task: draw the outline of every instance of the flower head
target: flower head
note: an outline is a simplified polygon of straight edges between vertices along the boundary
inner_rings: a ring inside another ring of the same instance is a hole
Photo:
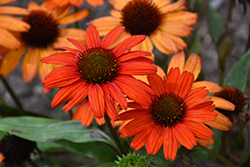
[[[235,87],[231,86],[224,86],[222,90],[219,92],[215,93],[215,95],[214,96],[222,98],[229,101],[235,105],[235,109],[234,111],[230,111],[225,109],[217,108],[217,110],[229,118],[233,123],[233,125],[234,125],[238,122],[237,117],[241,118],[243,125],[242,123],[243,127],[249,121],[250,111],[243,108],[248,104],[248,101],[244,94],[239,90]]]
[[[64,1],[58,0],[46,0],[45,3],[45,4],[48,8],[53,9],[57,7],[62,7],[67,5],[71,6],[69,5],[75,5],[73,6],[79,7],[81,6],[84,0],[62,0]],[[103,2],[103,0],[87,0],[87,2],[91,5],[95,7],[101,5],[105,4]]]
[[[122,108],[127,109],[127,103],[124,94],[145,107],[151,102],[148,93],[153,93],[145,83],[135,79],[132,75],[144,75],[156,73],[156,68],[152,63],[154,62],[144,56],[150,56],[150,53],[145,51],[134,51],[128,52],[129,49],[143,41],[146,36],[140,35],[127,38],[113,49],[107,49],[114,42],[124,29],[122,26],[117,26],[112,30],[101,40],[95,26],[91,25],[87,28],[86,37],[87,46],[73,39],[69,39],[70,42],[75,45],[78,49],[74,49],[66,47],[57,47],[56,50],[61,51],[68,51],[53,54],[50,56],[42,59],[41,62],[45,63],[65,65],[57,68],[47,75],[43,83],[45,87],[44,93],[56,87],[61,87],[53,99],[51,106],[56,107],[66,102],[70,101],[62,109],[66,111],[70,110],[80,103],[86,98],[88,98],[89,105],[95,117],[99,119],[104,117],[105,112],[112,120],[116,120],[118,116],[114,106],[115,102],[118,102]]]
[[[192,89],[194,79],[194,75],[187,71],[180,73],[180,69],[178,68],[171,68],[167,76],[165,82],[158,74],[148,75],[148,81],[151,87],[154,91],[156,95],[151,97],[152,101],[148,106],[142,107],[136,103],[129,103],[128,107],[134,108],[126,112],[120,114],[120,119],[125,121],[130,120],[127,124],[120,129],[121,137],[130,137],[135,135],[131,143],[131,147],[133,147],[136,151],[146,144],[147,154],[156,154],[163,144],[163,151],[166,159],[174,160],[176,155],[179,143],[189,149],[191,149],[197,145],[196,139],[208,140],[212,139],[213,132],[204,124],[204,122],[216,120],[216,113],[213,112],[215,108],[211,99],[206,97],[209,92],[205,87],[200,87]]]
[[[37,70],[41,81],[43,81],[45,76],[54,68],[52,65],[48,65],[40,63],[40,59],[49,55],[53,53],[53,48],[57,46],[68,45],[66,38],[69,37],[73,37],[84,42],[85,31],[73,28],[61,29],[57,26],[62,25],[66,25],[82,19],[86,17],[90,12],[89,8],[72,14],[68,14],[71,7],[67,6],[51,10],[45,7],[44,3],[39,6],[35,1],[31,1],[28,6],[28,13],[23,17],[23,21],[30,25],[30,29],[26,32],[22,32],[19,36],[21,45],[18,49],[14,50],[10,50],[6,55],[2,63],[2,66],[0,70],[0,74],[4,77],[11,73],[18,64],[21,57],[26,53],[22,65],[22,72],[23,78],[25,82],[29,82],[33,79],[36,74]]]
[[[121,36],[118,41],[123,39],[131,35],[146,35],[147,37],[145,41],[140,44],[137,48],[138,48],[152,52],[153,48],[152,41],[156,48],[163,53],[168,54],[174,54],[179,50],[183,50],[187,48],[186,43],[179,37],[186,37],[191,35],[193,28],[189,25],[195,24],[198,20],[197,14],[186,11],[185,4],[186,0],[180,0],[174,3],[168,0],[108,0],[113,5],[115,9],[110,10],[111,16],[104,17],[92,20],[90,23],[96,26],[101,35],[105,35],[109,30],[118,25],[122,25],[125,26],[125,30]]]
[[[18,18],[10,15],[23,15],[28,14],[28,11],[26,9],[18,7],[8,6],[1,6],[13,2],[13,0],[6,0],[4,1],[0,1],[0,35],[1,33],[0,42],[1,51],[0,55],[2,52],[2,47],[4,47],[10,49],[17,49],[21,44],[21,42],[14,36],[12,32],[24,32],[28,31],[30,27],[26,22],[22,21]]]

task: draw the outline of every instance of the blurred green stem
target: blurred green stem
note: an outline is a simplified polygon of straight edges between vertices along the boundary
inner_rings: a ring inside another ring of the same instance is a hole
[[[106,114],[104,115],[105,121],[112,136],[115,142],[117,147],[120,154],[122,154],[126,155],[126,151],[124,150],[120,141],[115,131],[114,130],[113,126],[111,124],[110,119]]]
[[[229,161],[224,157],[222,156],[218,153],[206,147],[204,147],[200,145],[199,146],[200,148],[205,151],[213,155],[221,161],[231,167],[238,167],[236,165]]]
[[[22,109],[23,111],[23,108],[21,104],[18,99],[9,85],[5,79],[5,77],[4,79],[1,75],[0,78],[3,84],[8,92],[11,96],[18,108]]]
[[[75,24],[75,28],[79,28],[79,24],[76,20]],[[80,11],[79,10],[78,7],[74,6],[75,13],[76,12]]]

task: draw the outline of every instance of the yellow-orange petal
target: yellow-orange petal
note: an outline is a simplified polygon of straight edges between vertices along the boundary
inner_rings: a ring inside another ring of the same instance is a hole
[[[209,96],[207,97],[211,97],[211,99],[213,102],[216,108],[218,108],[230,111],[234,111],[235,109],[235,105],[232,103],[224,99],[219,97]]]
[[[0,27],[0,32],[1,36],[0,41],[0,46],[2,46],[9,49],[17,49],[20,45],[20,41],[15,38],[13,34],[6,30]]]
[[[120,21],[121,21],[120,19],[109,16],[105,16],[107,17],[103,17],[95,19],[90,21],[89,23],[95,25],[101,37],[102,36],[103,36],[107,34],[111,30],[115,27],[119,25],[120,25]]]
[[[175,11],[177,12],[172,12],[168,13],[168,17],[164,17],[162,20],[163,22],[171,20],[180,20],[181,22],[186,24],[189,25],[195,24],[198,20],[198,14],[196,13],[194,13],[186,11]]]
[[[40,7],[38,3],[34,1],[30,1],[28,5],[28,6],[27,10],[30,11],[40,9]]]
[[[121,11],[115,10],[116,9],[111,9],[110,11],[110,15],[116,18],[121,18],[122,16],[122,15]]]
[[[219,130],[228,131],[230,126],[232,125],[231,121],[228,119],[229,118],[225,116],[216,110],[213,111],[217,114],[216,120],[215,121],[207,122],[203,122],[207,125],[214,128]]]
[[[210,146],[214,144],[214,142],[211,138],[211,140],[205,140],[197,139],[196,137],[196,141],[201,145],[205,147]]]
[[[22,73],[24,82],[31,82],[34,77],[35,77],[37,69],[38,63],[39,54],[39,50],[38,49],[34,47],[30,47],[30,48],[27,52],[23,60],[22,65]]]
[[[161,7],[159,9],[161,13],[166,13],[176,11],[182,9],[183,9],[184,3],[185,5],[186,0],[180,0],[174,3],[170,4],[169,5],[169,1],[166,1],[164,5],[164,2],[163,2],[159,4]]]
[[[222,90],[222,87],[215,83],[208,81],[196,81],[198,82],[194,82],[193,85],[192,89],[193,89],[200,87],[204,87],[204,85],[209,92],[210,93],[214,93],[218,92]]]
[[[60,25],[64,25],[73,23],[82,19],[83,19],[89,15],[91,11],[90,9],[86,9],[82,10],[78,12],[68,15],[65,17],[59,20],[58,19],[58,24]]]
[[[4,77],[5,77],[14,70],[14,69],[19,63],[21,57],[23,56],[27,49],[27,46],[23,44],[16,50],[10,50],[6,55],[3,60],[1,64],[0,74]]]
[[[195,78],[194,76],[194,80],[196,80],[201,70],[202,65],[201,64],[201,58],[196,54],[191,54],[188,58],[185,64],[184,71],[188,71],[194,74]]]
[[[1,0],[0,3],[0,5],[7,4],[14,2],[16,0]]]
[[[59,20],[65,17],[65,15],[66,17],[72,7],[71,5],[65,5],[67,6],[58,7],[53,10],[52,13],[53,18],[56,18],[54,19]]]
[[[171,68],[175,68],[178,67],[181,73],[183,72],[185,61],[185,56],[184,52],[180,52],[176,54],[175,54],[170,61],[168,65],[167,74],[168,74]]]
[[[150,37],[153,43],[157,49],[163,53],[168,54],[166,55],[174,54],[178,52],[178,49],[176,45],[172,40],[171,38],[170,38],[160,30],[156,30],[154,33],[150,34]],[[167,46],[166,44],[167,42]]]
[[[30,27],[30,25],[25,22],[22,21],[13,17],[9,16],[0,15],[0,27],[2,27],[3,28],[11,31],[24,32],[28,31]]]
[[[109,2],[114,8],[119,9],[121,10],[128,2],[128,0],[109,0]]]
[[[93,6],[96,7],[100,5],[103,5],[104,4],[103,0],[87,0],[88,3]],[[79,4],[79,6],[80,6],[80,5]]]
[[[153,46],[152,42],[151,42],[149,37],[147,35],[144,41],[142,41],[142,42],[131,49],[132,51],[134,50],[138,50],[147,51],[151,53],[151,56],[149,58],[154,61],[155,57],[155,55],[153,53]]]
[[[27,15],[28,13],[27,9],[18,7],[10,6],[0,6],[0,14],[4,14],[17,15]]]
[[[173,35],[169,34],[165,34],[170,38],[171,38],[172,41],[176,44],[178,49],[182,51],[187,49],[187,45],[184,41],[183,39],[178,36]]]

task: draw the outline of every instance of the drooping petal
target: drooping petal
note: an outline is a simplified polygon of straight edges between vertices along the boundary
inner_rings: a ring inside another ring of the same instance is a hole
[[[224,131],[228,131],[230,126],[232,125],[231,121],[228,119],[229,118],[225,116],[216,110],[214,111],[217,115],[216,120],[214,121],[209,122],[205,122],[206,125],[207,123],[207,125],[216,129],[222,130]]]
[[[121,91],[115,83],[107,82],[106,85],[109,90],[109,91],[111,95],[114,99],[116,101],[120,104],[123,109],[127,109],[127,102],[125,98],[125,97]]]
[[[163,150],[165,159],[174,160],[176,156],[178,147],[177,146],[177,141],[173,133],[173,131],[171,127],[166,127],[165,129],[163,143]]]
[[[222,98],[218,97],[211,96],[211,98],[214,103],[216,108],[219,108],[230,111],[234,111],[235,109],[235,105],[232,103]]]
[[[198,87],[203,87],[204,85],[209,92],[210,93],[216,93],[222,90],[222,87],[220,86],[216,83],[215,83],[208,81],[196,81],[198,82],[194,82],[192,89],[194,89]]]
[[[106,96],[103,91],[101,87],[97,84],[90,84],[88,96],[90,105],[93,112],[95,116],[95,117],[100,118],[104,117],[105,107],[105,103],[104,96]]]
[[[162,145],[163,141],[163,136],[165,128],[165,127],[161,125],[156,125],[158,126],[155,126],[148,138],[147,145],[146,143],[147,154],[151,154],[155,155],[159,150]]]
[[[76,108],[76,109],[73,115],[72,120],[80,120],[83,127],[84,126],[89,126],[92,122],[94,118],[94,116],[87,100],[83,102]]]

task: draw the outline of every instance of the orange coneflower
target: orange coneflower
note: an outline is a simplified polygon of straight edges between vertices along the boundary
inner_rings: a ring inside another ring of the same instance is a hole
[[[56,107],[70,100],[62,109],[66,111],[70,110],[83,101],[87,96],[90,107],[93,112],[95,117],[99,118],[103,118],[105,112],[113,121],[119,117],[114,107],[115,101],[119,103],[122,108],[127,108],[127,103],[124,94],[128,97],[146,107],[151,101],[147,92],[153,93],[152,91],[147,85],[140,81],[135,79],[132,75],[144,75],[151,74],[156,72],[156,68],[152,63],[154,62],[144,56],[150,56],[150,53],[145,51],[136,51],[126,52],[129,50],[136,45],[137,45],[145,39],[144,35],[133,36],[126,39],[114,48],[112,49],[107,48],[114,42],[124,29],[122,26],[118,26],[111,30],[101,41],[97,30],[94,25],[90,25],[87,30],[85,39],[88,47],[73,39],[69,39],[71,43],[75,45],[78,49],[78,50],[66,47],[57,47],[56,50],[69,52],[56,53],[41,60],[43,63],[58,64],[65,65],[65,66],[57,68],[47,75],[43,83],[45,87],[44,93],[56,87],[62,87],[57,93],[54,98],[51,105],[52,107]]]
[[[73,5],[77,7],[80,7],[82,4],[84,0],[46,0],[45,2],[47,7],[51,9],[55,8],[56,7],[60,7],[68,5]],[[89,4],[95,7],[100,6],[98,5],[103,5],[103,3],[104,5],[103,0],[86,0]]]
[[[216,120],[216,113],[213,112],[215,108],[211,99],[206,97],[209,92],[205,87],[200,87],[193,89],[192,88],[194,80],[194,75],[186,70],[181,74],[179,67],[170,69],[165,82],[158,74],[148,75],[148,81],[150,86],[154,91],[156,95],[151,97],[152,101],[148,106],[142,107],[136,103],[128,104],[128,107],[135,108],[119,115],[121,120],[132,120],[120,129],[121,137],[130,137],[135,135],[130,146],[137,150],[146,145],[147,153],[150,154],[156,154],[163,144],[163,151],[166,159],[174,160],[178,149],[178,143],[184,146],[188,149],[191,149],[197,145],[196,139],[207,140],[212,139],[213,132],[204,124],[204,122]]]
[[[90,21],[91,24],[95,25],[100,33],[100,35],[104,35],[114,27],[118,25],[122,25],[125,26],[125,30],[119,39],[122,40],[131,35],[142,35],[142,34],[147,36],[146,40],[140,44],[139,48],[142,50],[146,50],[152,52],[153,48],[152,42],[156,47],[157,49],[166,54],[174,54],[179,50],[183,50],[187,47],[186,43],[179,37],[186,37],[192,34],[193,29],[190,25],[194,24],[198,21],[198,17],[196,13],[189,12],[183,10],[186,10],[185,4],[186,0],[180,0],[175,3],[171,3],[171,1],[167,0],[108,0],[114,7],[110,12],[111,16],[103,17]]]
[[[12,33],[13,32],[27,32],[30,26],[25,22],[13,16],[8,16],[11,15],[24,15],[28,14],[28,10],[24,9],[24,8],[9,6],[1,6],[2,5],[11,3],[15,0],[1,0],[0,2],[0,47],[3,47],[10,49],[17,49],[20,45],[21,44]],[[2,53],[2,48],[1,49],[0,54]]]
[[[19,36],[20,40],[22,43],[20,47],[16,50],[10,50],[6,55],[2,62],[2,66],[0,70],[0,74],[4,76],[4,77],[14,70],[14,69],[18,64],[21,57],[27,52],[23,60],[22,66],[22,70],[23,78],[25,82],[30,82],[34,77],[37,70],[39,75],[40,80],[43,81],[45,76],[54,68],[50,65],[47,65],[40,63],[40,59],[49,55],[53,53],[53,47],[65,45],[69,45],[66,39],[68,37],[73,37],[83,42],[84,40],[85,31],[77,29],[72,28],[62,29],[58,28],[59,25],[66,25],[82,19],[86,17],[90,12],[89,8],[72,14],[67,14],[70,10],[70,6],[63,7],[52,10],[47,9],[44,5],[44,3],[39,6],[35,1],[31,1],[28,6],[29,13],[23,17],[23,20],[31,26],[28,32],[22,32]]]

